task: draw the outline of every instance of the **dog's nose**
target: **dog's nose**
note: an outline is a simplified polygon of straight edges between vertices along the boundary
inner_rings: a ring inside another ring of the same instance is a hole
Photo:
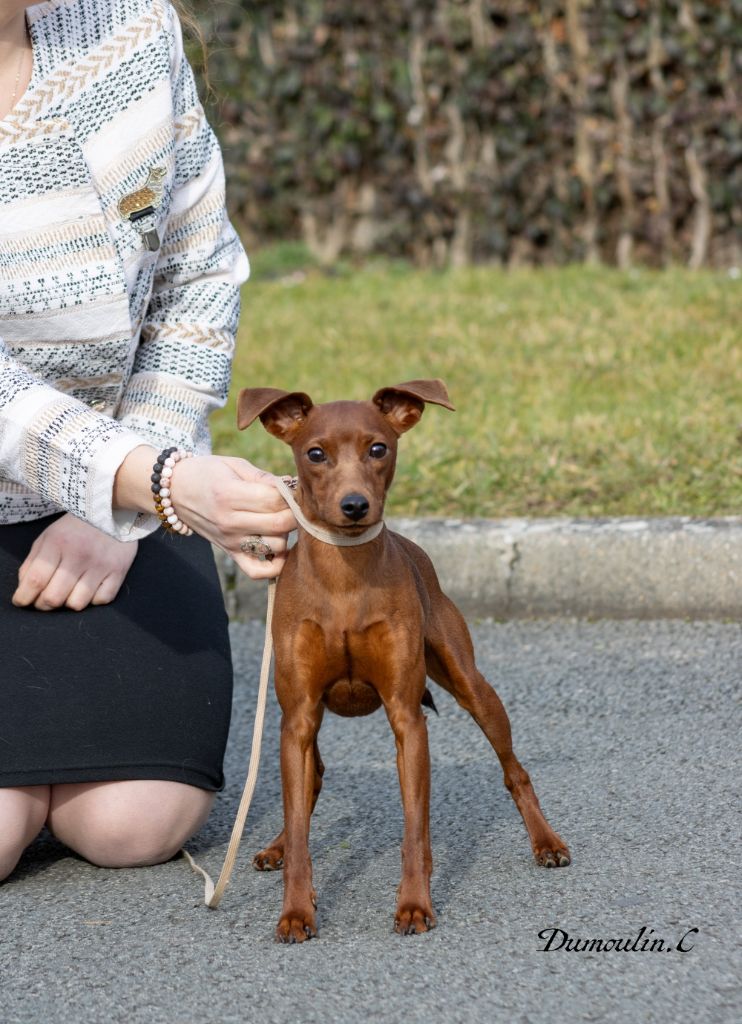
[[[340,502],[340,506],[345,516],[354,521],[362,519],[367,513],[369,509],[369,502],[364,496],[356,493],[352,493],[345,496]]]

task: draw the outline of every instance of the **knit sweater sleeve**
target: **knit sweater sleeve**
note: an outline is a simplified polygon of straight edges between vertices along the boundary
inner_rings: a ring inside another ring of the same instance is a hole
[[[160,524],[156,516],[139,516],[133,511],[112,509],[112,495],[115,473],[128,453],[147,441],[124,425],[94,411],[82,402],[57,390],[32,374],[8,354],[7,347],[0,337],[0,476],[30,489],[38,495],[120,540],[134,540],[147,535]]]
[[[119,421],[158,445],[184,445],[202,452],[209,450],[208,415],[226,402],[240,303],[239,285],[248,277],[249,267],[246,255],[226,213],[224,171],[219,147],[199,101],[193,74],[184,56],[181,29],[171,7],[171,81],[175,136],[175,161],[172,203],[157,257],[152,295],[142,327],[141,338],[117,415]]]

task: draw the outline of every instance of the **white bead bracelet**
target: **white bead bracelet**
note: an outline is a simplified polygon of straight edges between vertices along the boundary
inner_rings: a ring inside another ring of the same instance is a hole
[[[193,456],[193,452],[173,447],[163,450],[154,465],[151,479],[155,510],[165,529],[186,536],[192,535],[193,530],[183,523],[178,516],[172,504],[171,481],[174,467],[178,461]]]

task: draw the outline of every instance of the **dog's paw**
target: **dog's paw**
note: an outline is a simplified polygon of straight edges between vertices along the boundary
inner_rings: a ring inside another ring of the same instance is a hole
[[[569,849],[559,836],[554,835],[552,840],[543,843],[534,847],[534,853],[537,863],[541,866],[548,868],[566,867],[570,865],[571,861],[571,855]]]
[[[283,869],[283,849],[278,847],[269,847],[258,852],[254,857],[252,863],[254,868],[259,871],[273,871]]]
[[[314,911],[298,911],[292,910],[283,914],[278,923],[276,930],[276,941],[289,944],[304,942],[318,935]]]
[[[403,907],[398,907],[395,916],[394,930],[399,934],[406,935],[421,934],[430,930],[436,926],[436,917],[431,908],[424,909],[419,907],[407,905]]]

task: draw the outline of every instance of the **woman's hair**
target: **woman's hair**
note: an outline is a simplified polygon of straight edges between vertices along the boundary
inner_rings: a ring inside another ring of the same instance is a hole
[[[189,3],[185,0],[169,0],[176,12],[186,35],[196,41],[200,54],[201,60],[198,69],[209,93],[211,93],[211,86],[208,73],[208,48],[203,30]]]

